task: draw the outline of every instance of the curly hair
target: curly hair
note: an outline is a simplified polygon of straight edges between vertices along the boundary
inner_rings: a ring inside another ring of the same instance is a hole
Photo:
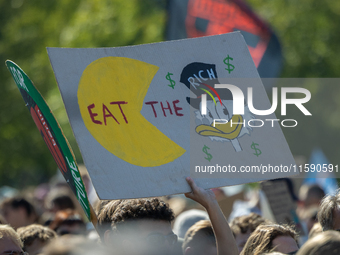
[[[23,243],[24,247],[24,249],[28,246],[29,246],[37,239],[44,243],[49,241],[57,237],[57,234],[51,229],[38,224],[31,224],[31,225],[24,227],[19,228],[17,231]]]
[[[100,228],[100,232],[105,232],[110,225],[112,229],[120,228],[120,225],[125,225],[121,223],[132,222],[138,220],[145,219],[158,220],[162,220],[170,222],[174,220],[174,213],[166,203],[162,201],[157,198],[152,198],[150,199],[131,199],[123,200],[111,201],[104,206],[101,210],[98,216],[98,221]]]
[[[276,247],[273,247],[273,241],[276,237],[283,236],[289,236],[293,238],[298,245],[297,237],[298,236],[295,230],[291,227],[287,225],[271,224],[273,225],[262,225],[258,226],[254,232],[250,236],[241,253],[241,255],[259,255],[265,253],[270,252]]]
[[[230,224],[230,227],[232,231],[234,236],[241,233],[244,234],[248,232],[249,229],[250,233],[252,233],[259,225],[264,224],[270,224],[270,221],[266,219],[255,213],[250,213],[250,214],[234,218]]]

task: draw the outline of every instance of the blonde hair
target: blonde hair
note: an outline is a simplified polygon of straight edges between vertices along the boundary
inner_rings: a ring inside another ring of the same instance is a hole
[[[215,236],[212,227],[211,222],[208,220],[203,220],[196,222],[194,225],[189,228],[185,235],[185,237],[183,242],[182,249],[183,253],[184,253],[187,247],[193,247],[197,249],[202,249],[208,244],[216,245]]]
[[[250,236],[247,241],[240,255],[259,255],[265,253],[272,252],[274,247],[272,242],[276,237],[281,236],[288,236],[292,237],[297,244],[297,234],[292,228],[287,225],[271,224],[273,225],[259,225],[256,229]]]
[[[234,218],[230,224],[230,227],[235,237],[238,234],[243,234],[247,233],[248,229],[249,230],[251,234],[259,225],[264,224],[271,224],[271,222],[270,221],[255,213],[249,213],[251,214],[241,216]]]
[[[37,239],[44,243],[49,241],[57,237],[57,234],[51,229],[38,224],[33,224],[28,226],[17,229],[17,233],[18,233],[23,243],[26,249],[28,245],[29,246]]]
[[[10,239],[17,245],[21,248],[23,248],[23,244],[18,233],[11,227],[8,225],[0,225],[0,240],[6,237]]]
[[[310,239],[319,234],[322,233],[322,227],[320,223],[318,222],[314,224],[309,233],[308,238],[309,239]]]

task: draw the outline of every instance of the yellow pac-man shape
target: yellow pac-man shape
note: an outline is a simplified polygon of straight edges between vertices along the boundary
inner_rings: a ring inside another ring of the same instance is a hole
[[[81,76],[77,93],[80,112],[85,125],[93,137],[107,150],[126,162],[136,165],[146,167],[151,167],[163,165],[172,161],[184,154],[185,150],[174,142],[160,131],[143,117],[140,112],[143,105],[143,101],[152,80],[158,69],[158,67],[138,60],[121,57],[105,57],[97,60],[88,65]]]

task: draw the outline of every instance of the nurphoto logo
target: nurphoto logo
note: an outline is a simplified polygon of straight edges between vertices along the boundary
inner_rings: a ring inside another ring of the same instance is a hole
[[[214,88],[219,89],[228,89],[231,93],[233,98],[232,101],[232,116],[245,114],[245,108],[252,114],[261,116],[265,116],[274,113],[278,105],[278,87],[272,87],[272,104],[270,108],[261,110],[254,107],[253,96],[253,87],[247,87],[247,105],[245,106],[245,98],[241,89],[235,85],[227,84],[215,84]],[[292,87],[281,87],[281,115],[285,117],[287,112],[286,110],[288,104],[294,105],[306,116],[310,116],[312,115],[303,104],[307,103],[311,99],[311,95],[310,91],[304,88]],[[280,121],[279,119],[265,119],[265,121],[271,122],[272,128],[275,121],[280,122],[283,127],[294,127],[299,123],[293,119],[284,119]],[[236,125],[241,124],[246,125],[246,119],[243,119],[243,122],[233,122],[233,118],[225,119],[213,119],[213,127],[217,124],[223,124]],[[201,99],[201,115],[208,115],[207,106],[207,94],[202,94]],[[248,120],[248,126],[253,127],[262,127],[265,122],[261,119],[255,119],[253,118]],[[296,93],[303,94],[304,98],[287,98],[287,93]],[[223,109],[223,100],[218,103],[214,100],[216,108],[220,104]],[[221,99],[216,90],[213,90],[218,98]],[[293,125],[288,125],[287,122],[293,122]],[[212,97],[211,93],[208,94]]]

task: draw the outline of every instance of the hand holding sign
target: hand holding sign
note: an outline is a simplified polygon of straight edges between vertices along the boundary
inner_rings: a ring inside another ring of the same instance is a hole
[[[198,186],[197,185],[192,178],[188,177],[186,179],[192,191],[184,194],[185,196],[197,202],[203,206],[206,210],[209,216],[214,233],[216,239],[218,252],[216,253],[219,254],[234,255],[239,253],[233,234],[226,219],[225,218],[217,201],[214,192],[211,190],[206,190]]]
[[[200,204],[205,208],[209,208],[212,202],[217,204],[217,203],[215,195],[213,191],[208,189],[206,190],[202,188],[197,186],[193,179],[189,177],[187,177],[186,180],[190,186],[192,190],[191,192],[185,193],[185,196],[195,201]]]

